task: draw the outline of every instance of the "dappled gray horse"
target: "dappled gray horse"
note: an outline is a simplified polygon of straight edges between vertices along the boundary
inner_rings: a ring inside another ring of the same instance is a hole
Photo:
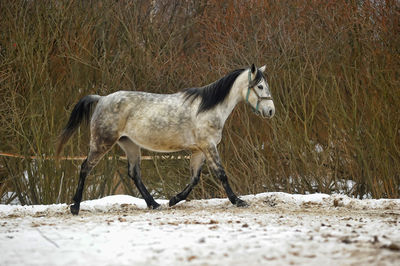
[[[153,198],[142,182],[140,174],[140,148],[158,152],[173,152],[183,150],[188,150],[192,152],[190,162],[191,182],[178,194],[169,200],[170,207],[185,199],[199,180],[201,168],[205,160],[221,182],[231,203],[240,206],[247,206],[246,202],[238,198],[231,189],[218,152],[217,147],[221,140],[223,127],[225,122],[237,103],[244,101],[248,102],[256,113],[264,117],[273,117],[275,109],[266,79],[263,74],[265,66],[258,69],[253,65],[248,69],[240,69],[233,71],[212,84],[198,88],[189,88],[174,94],[157,94],[134,91],[119,91],[106,96],[92,95],[85,96],[77,103],[72,112],[68,122],[60,137],[56,153],[58,157],[64,145],[79,126],[83,119],[89,120],[91,108],[97,101],[90,123],[91,136],[89,154],[82,164],[76,193],[73,199],[75,203],[70,207],[72,214],[78,215],[86,176],[105,154],[117,143],[126,153],[128,161],[128,175],[134,182],[149,208],[155,209],[160,206]]]

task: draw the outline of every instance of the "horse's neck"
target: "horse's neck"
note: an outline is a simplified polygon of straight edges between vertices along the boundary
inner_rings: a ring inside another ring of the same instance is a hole
[[[221,119],[222,125],[224,124],[226,120],[232,112],[236,105],[244,99],[243,92],[247,85],[247,81],[246,76],[241,73],[233,84],[228,96],[227,97],[224,102],[223,102],[214,108],[214,112],[216,112],[216,115]]]

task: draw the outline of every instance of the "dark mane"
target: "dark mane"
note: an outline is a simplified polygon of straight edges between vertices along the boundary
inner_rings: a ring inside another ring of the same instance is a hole
[[[238,69],[231,72],[225,76],[215,82],[203,87],[188,88],[183,90],[183,92],[185,95],[185,100],[190,100],[192,102],[199,97],[202,99],[199,106],[198,113],[200,113],[211,109],[225,100],[231,89],[233,84],[236,79],[245,69]],[[255,80],[252,81],[254,85],[258,84],[264,76],[258,68]]]

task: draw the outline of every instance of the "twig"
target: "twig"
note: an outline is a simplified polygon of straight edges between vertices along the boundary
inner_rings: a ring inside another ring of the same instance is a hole
[[[56,247],[58,248],[60,247],[56,244],[58,243],[56,243],[52,240],[47,237],[37,228],[36,228],[40,235],[46,240],[51,243]]]

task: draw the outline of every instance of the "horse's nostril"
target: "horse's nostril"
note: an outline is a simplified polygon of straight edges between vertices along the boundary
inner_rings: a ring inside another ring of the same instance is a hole
[[[271,108],[269,111],[269,116],[271,117],[273,114],[273,110]]]

